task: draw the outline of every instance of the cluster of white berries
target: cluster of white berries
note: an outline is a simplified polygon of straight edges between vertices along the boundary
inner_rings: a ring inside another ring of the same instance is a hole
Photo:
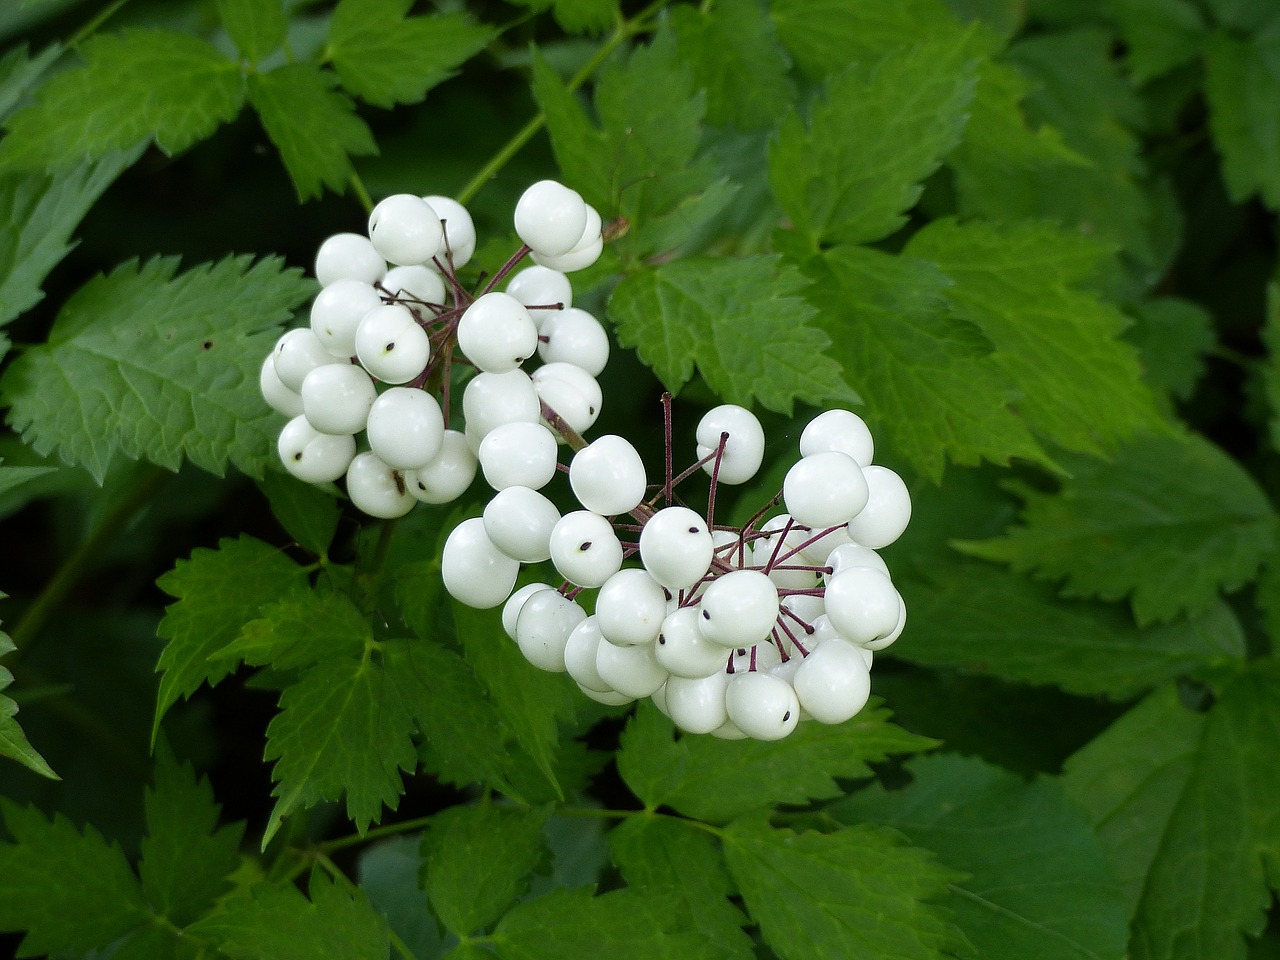
[[[322,288],[311,306],[309,326],[286,331],[261,366],[260,389],[271,408],[289,418],[278,437],[278,453],[287,471],[309,483],[327,483],[343,478],[351,503],[372,517],[400,517],[419,502],[446,503],[466,491],[480,466],[491,483],[517,482],[535,490],[555,472],[556,439],[541,422],[544,403],[577,429],[586,429],[600,413],[601,392],[596,379],[608,360],[609,342],[602,325],[589,313],[572,307],[572,287],[565,273],[590,266],[602,252],[601,217],[576,192],[554,181],[540,181],[524,192],[515,209],[515,227],[524,245],[474,297],[457,278],[475,250],[477,232],[466,208],[449,197],[400,194],[383,199],[371,212],[366,235],[342,233],[329,237],[319,248],[314,273]],[[464,430],[449,429],[452,364],[460,360],[476,369],[463,393]],[[495,289],[529,253],[537,264],[514,274],[503,292]],[[521,367],[536,354],[544,362],[530,377]]]
[[[531,663],[547,671],[568,672],[588,697],[614,705],[649,696],[682,730],[731,738],[781,739],[804,718],[838,724],[857,714],[869,697],[872,655],[895,641],[905,625],[905,606],[876,550],[895,541],[908,524],[911,507],[906,486],[894,471],[872,464],[873,440],[862,418],[846,410],[826,410],[807,425],[800,439],[801,460],[788,471],[782,491],[741,528],[714,524],[717,485],[744,483],[758,472],[766,445],[763,429],[751,411],[729,404],[706,413],[696,430],[698,462],[672,477],[669,399],[665,482],[652,488],[637,450],[623,437],[608,435],[580,445],[568,466],[569,485],[583,509],[562,514],[548,497],[517,480],[501,486],[482,514],[455,527],[444,547],[443,578],[451,596],[476,608],[502,607],[503,627]],[[674,487],[702,468],[712,477],[705,514],[676,501]],[[564,584],[532,583],[513,592],[521,564],[550,560]],[[578,601],[583,589],[597,589],[591,616]],[[779,500],[788,512],[760,522]]]

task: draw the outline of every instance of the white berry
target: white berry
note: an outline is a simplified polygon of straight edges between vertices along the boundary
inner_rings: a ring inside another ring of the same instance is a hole
[[[277,341],[272,355],[275,371],[280,382],[291,391],[299,392],[305,376],[318,366],[344,362],[330,353],[311,328],[295,328],[285,332]]]
[[[656,658],[674,676],[693,678],[702,677],[724,669],[727,661],[726,648],[703,637],[699,627],[700,613],[696,606],[678,608],[667,615],[663,621],[657,641]]]
[[[862,418],[848,410],[832,409],[817,415],[802,431],[799,446],[801,455],[806,457],[825,452],[841,452],[853,459],[864,468],[872,462],[874,447],[872,435]]]
[[[576,432],[582,434],[594,424],[599,415],[602,405],[602,391],[596,379],[580,367],[562,362],[545,363],[533,372],[531,379],[538,398]]]
[[[602,635],[610,642],[618,645],[651,644],[657,638],[666,614],[667,597],[662,587],[643,569],[630,568],[614,573],[601,587],[596,599],[595,615]]]
[[[730,677],[722,671],[699,678],[670,677],[666,682],[665,700],[668,714],[673,722],[681,729],[690,733],[701,734],[709,733],[723,725],[727,721],[726,696]]]
[[[736,570],[723,574],[706,587],[699,602],[699,628],[706,639],[725,647],[748,647],[768,637],[773,630],[779,611],[779,598],[776,586],[768,576],[757,570]]]
[[[485,435],[479,446],[478,458],[485,480],[497,491],[513,486],[522,486],[537,490],[545,486],[557,472],[557,439],[540,423],[515,422],[498,426]]]
[[[550,535],[561,516],[554,503],[537,491],[523,486],[508,486],[497,493],[485,507],[483,515],[486,532],[495,546],[514,559],[527,563],[541,562],[550,558]]]
[[[301,390],[304,414],[309,422],[319,431],[332,434],[354,434],[364,429],[371,408],[377,396],[375,387],[367,372],[357,365],[339,363],[314,368],[304,379]]]
[[[858,644],[865,644],[889,636],[898,625],[900,614],[904,608],[899,594],[887,576],[875,569],[867,567],[856,567],[839,572],[829,580],[825,594],[827,616],[841,635]]]
[[[360,321],[367,312],[383,303],[377,291],[371,284],[355,279],[339,279],[321,290],[313,302],[310,312],[310,326],[329,352],[336,357],[346,359],[355,355],[355,334]]]
[[[602,638],[598,648],[596,667],[601,678],[613,689],[634,698],[650,696],[666,682],[669,676],[668,672],[657,662],[652,644],[618,646]]]
[[[259,388],[264,399],[273,410],[289,418],[297,417],[302,414],[302,401],[300,395],[283,384],[277,374],[273,354],[268,354],[260,368]]]
[[[868,486],[861,467],[850,457],[843,453],[831,451],[805,456],[788,470],[783,484],[784,500],[788,511],[801,524],[819,529],[846,523],[862,510],[868,502]]]
[[[545,340],[538,345],[539,356],[546,362],[564,361],[579,367],[597,378],[605,368],[609,357],[610,348],[608,336],[600,322],[587,311],[577,308],[568,308],[545,318],[539,332]]]
[[[697,457],[701,459],[715,453],[725,432],[729,434],[716,476],[719,482],[730,484],[741,484],[751,479],[759,469],[763,459],[765,440],[763,429],[758,419],[748,410],[740,406],[728,404],[719,406],[707,412],[700,420],[696,431]],[[713,460],[702,467],[706,473],[712,474],[716,467]]]
[[[639,539],[639,550],[642,562],[649,573],[659,584],[674,590],[684,589],[694,585],[708,572],[713,556],[714,544],[704,518],[689,508],[681,506],[671,506],[659,510],[644,523]]]
[[[417,502],[408,491],[403,474],[384,462],[374,452],[363,452],[353,459],[346,474],[346,487],[349,498],[358,509],[371,516],[384,519],[393,519],[408,513]]]
[[[421,198],[432,207],[443,224],[442,229],[443,236],[435,255],[441,264],[446,263],[446,251],[451,258],[453,269],[458,269],[468,263],[475,251],[477,239],[476,231],[472,217],[465,207],[452,198],[434,195]]]
[[[463,409],[468,431],[479,442],[489,431],[502,424],[514,422],[538,423],[541,413],[540,403],[529,375],[517,369],[504,373],[479,373],[466,384],[463,394]]]
[[[507,285],[506,292],[524,305],[540,331],[546,319],[572,306],[572,284],[564,273],[540,265],[532,265],[518,272]],[[554,304],[561,304],[560,310],[555,308]]]
[[[603,517],[589,511],[576,511],[564,515],[553,529],[549,544],[551,559],[557,570],[564,578],[577,585],[587,587],[599,587],[621,568],[622,548],[611,524]]]
[[[565,672],[565,650],[568,638],[575,627],[586,617],[586,613],[579,604],[554,590],[543,590],[531,595],[519,611],[516,627],[516,639],[522,653],[535,666],[549,672]]]
[[[869,492],[867,505],[847,523],[847,531],[852,540],[873,549],[879,549],[894,543],[905,530],[911,515],[911,504],[910,495],[905,483],[897,473],[883,466],[871,465],[863,469]]]
[[[861,651],[847,640],[831,639],[814,649],[794,672],[793,685],[800,704],[815,719],[824,724],[842,723],[857,714],[867,702],[871,688],[869,667]]]
[[[445,287],[443,278],[434,270],[422,265],[409,265],[395,267],[388,271],[381,285],[393,297],[411,301],[416,304],[429,304],[442,305],[445,298]]]
[[[462,495],[474,480],[477,470],[477,461],[464,436],[456,430],[446,430],[443,435],[440,452],[424,467],[406,473],[405,480],[411,494],[419,501],[432,504],[452,502]]]
[[[529,584],[518,589],[504,602],[501,615],[501,619],[504,631],[512,641],[517,641],[516,628],[520,611],[526,601],[535,593],[545,590],[554,589],[548,584],[538,582]]]
[[[412,380],[424,371],[430,356],[430,342],[426,332],[407,307],[399,304],[385,304],[374,308],[362,318],[356,330],[355,344],[358,360],[372,376],[386,383],[401,384]]]
[[[439,214],[420,197],[409,194],[398,194],[386,198],[375,206],[368,220],[368,234],[373,245],[386,260],[397,265],[423,264],[431,259],[439,249],[443,236]]]
[[[554,180],[542,180],[528,187],[518,201],[514,213],[514,225],[519,238],[537,254],[556,256],[566,254],[574,248],[582,238],[588,219],[587,204],[577,192]]]
[[[758,672],[735,673],[729,682],[726,694],[726,710],[729,718],[745,735],[759,740],[772,741],[784,738],[794,730],[799,721],[800,705],[793,688],[781,678]]]
[[[517,368],[538,349],[538,330],[528,312],[520,302],[508,294],[494,291],[480,297],[468,307],[458,324],[457,335],[459,349],[481,370],[493,373],[503,373]]]
[[[647,481],[641,456],[629,441],[617,435],[606,435],[598,438],[575,454],[570,464],[570,485],[581,503],[589,510],[602,515],[614,515],[626,513],[635,508],[643,499]]]
[[[370,409],[366,427],[370,447],[380,458],[395,468],[403,470],[418,470],[427,466],[441,451],[444,434],[442,411],[435,397],[421,389],[408,387],[392,387],[377,397]]]
[[[482,517],[475,517],[462,521],[447,537],[442,556],[442,577],[445,587],[452,597],[469,606],[482,609],[496,607],[508,598],[514,585],[520,565],[495,547],[485,533]]]
[[[372,285],[383,279],[387,271],[386,262],[366,236],[353,233],[340,233],[328,237],[321,245],[317,253],[313,273],[322,286],[327,286],[341,279],[355,279]]]
[[[345,473],[356,452],[355,438],[350,435],[332,435],[319,432],[309,422],[305,416],[299,415],[286,424],[279,435],[277,449],[283,465],[292,475],[305,482],[317,484],[335,481]]]

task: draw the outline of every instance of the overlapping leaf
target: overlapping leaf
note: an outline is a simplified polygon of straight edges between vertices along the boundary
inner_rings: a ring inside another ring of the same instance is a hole
[[[58,779],[57,775],[31,744],[16,720],[18,705],[3,692],[11,683],[14,677],[6,667],[0,665],[0,757],[6,757],[21,763],[33,771],[49,778]],[[17,648],[7,633],[0,631],[0,659]]]
[[[11,407],[9,421],[42,456],[55,451],[66,462],[85,466],[100,482],[115,457],[143,458],[173,470],[185,459],[220,476],[230,463],[255,476],[273,455],[278,419],[262,402],[256,386],[259,368],[282,324],[313,289],[311,283],[273,257],[253,263],[250,257],[233,257],[178,273],[177,258],[157,258],[140,264],[134,260],[88,282],[62,308],[47,342],[25,352],[0,378],[0,395]]]
[[[1239,201],[1257,193],[1272,210],[1280,207],[1280,120],[1271,108],[1280,94],[1280,28],[1280,24],[1246,39],[1220,32],[1207,45],[1205,91],[1210,109],[1209,127],[1222,161],[1222,173],[1233,199]]]
[[[801,70],[818,79],[855,61],[874,62],[896,47],[905,47],[919,42],[923,36],[943,37],[957,33],[960,27],[944,0],[905,0],[891,4],[850,4],[843,0],[775,0],[769,8],[779,36]]]
[[[223,24],[242,54],[252,62],[257,63],[279,48],[285,41],[288,29],[288,20],[280,0],[217,0],[218,12]]]

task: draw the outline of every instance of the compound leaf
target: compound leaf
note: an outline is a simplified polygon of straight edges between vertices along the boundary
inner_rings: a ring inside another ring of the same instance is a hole
[[[358,657],[374,638],[367,618],[346,594],[293,588],[278,600],[261,608],[261,616],[245,624],[232,642],[210,658],[286,670],[297,669],[332,657]]]
[[[89,281],[66,301],[46,342],[24,352],[0,378],[0,396],[12,406],[8,420],[42,456],[55,451],[65,462],[85,466],[100,483],[116,455],[145,459],[175,471],[185,459],[220,476],[230,463],[256,477],[272,456],[279,418],[264,405],[256,386],[259,369],[283,323],[312,290],[312,283],[274,257],[258,261],[240,255],[178,273],[177,258],[131,261]]]
[[[279,0],[217,0],[218,13],[225,28],[243,55],[251,62],[256,64],[279,48],[285,41],[288,30],[288,19]]]

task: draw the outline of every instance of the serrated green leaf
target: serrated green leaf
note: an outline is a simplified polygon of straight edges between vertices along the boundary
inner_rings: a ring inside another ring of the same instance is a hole
[[[145,792],[147,835],[143,840],[138,868],[144,893],[152,907],[178,927],[186,926],[212,907],[217,899],[231,888],[230,877],[240,864],[239,847],[243,832],[242,822],[219,827],[220,808],[214,801],[213,792],[207,780],[197,779],[191,767],[178,763],[166,747],[157,752],[153,786]]]
[[[274,257],[256,262],[241,256],[195,267],[177,276],[177,258],[156,258],[141,264],[133,260],[85,284],[63,306],[46,343],[25,351],[0,378],[0,397],[11,406],[9,421],[42,456],[54,451],[66,462],[85,466],[100,484],[115,457],[143,458],[174,471],[185,460],[221,476],[230,463],[257,477],[273,454],[279,418],[265,406],[256,387],[260,367],[283,323],[312,290],[312,283]]]
[[[547,856],[546,837],[542,829],[546,816],[536,811],[490,805],[477,807],[454,807],[433,817],[423,839],[424,868],[422,879],[433,909],[447,929],[460,937],[466,937],[492,925],[527,891],[530,875]]]
[[[453,939],[442,932],[437,919],[431,914],[419,880],[422,863],[420,852],[421,838],[415,835],[392,836],[364,847],[360,854],[357,870],[359,887],[375,910],[386,918],[390,928],[409,949],[415,958],[437,958],[445,954],[445,939]]]
[[[278,670],[292,670],[332,658],[358,658],[374,640],[369,620],[346,594],[304,589],[289,589],[277,600],[260,608],[260,616],[244,624],[235,639],[212,655],[209,659],[271,667]]]
[[[384,805],[394,810],[404,789],[400,771],[413,771],[417,759],[411,738],[417,728],[394,682],[381,664],[368,654],[360,658],[330,658],[307,669],[299,680],[286,686],[280,697],[280,711],[268,726],[264,760],[275,761],[273,795],[278,798],[263,839],[264,849],[288,814],[323,801],[335,801],[345,792],[347,815],[362,833],[380,816]]]
[[[1197,6],[1187,0],[1121,0],[1115,5],[1114,16],[1126,47],[1127,61],[1135,84],[1144,84],[1194,60],[1202,53],[1207,31]]]
[[[452,76],[457,68],[491,43],[496,31],[460,13],[438,14],[427,16],[405,16],[413,4],[412,0],[341,0],[331,21],[328,50],[332,63],[347,91],[376,106],[390,108],[399,103],[420,103],[430,89]]]
[[[503,960],[587,960],[594,957],[607,957],[611,960],[652,960],[659,956],[686,960],[710,960],[718,956],[716,945],[706,942],[681,900],[671,891],[622,889],[593,897],[590,887],[571,891],[561,889],[515,907],[500,922],[491,938]]]
[[[341,505],[335,496],[319,486],[299,482],[284,472],[266,471],[257,484],[269,502],[273,514],[287,533],[295,539],[299,546],[320,557],[327,556],[328,549],[336,533],[341,514]]]
[[[1074,457],[1065,464],[1071,475],[1054,494],[1025,490],[1021,525],[1010,528],[1002,538],[963,544],[964,552],[1011,564],[1015,570],[1063,582],[1062,595],[1116,600],[1128,596],[1139,625],[1204,613],[1217,602],[1220,592],[1238,589],[1252,578],[1265,556],[1275,548],[1276,519],[1265,494],[1243,468],[1214,445],[1195,434],[1141,436],[1106,461]]]
[[[844,823],[873,822],[900,830],[915,844],[933,851],[946,865],[967,872],[950,904],[956,921],[984,960],[1109,960],[1123,955],[1128,941],[1128,915],[1105,851],[1084,812],[1068,799],[1059,781],[1042,776],[1028,783],[1015,774],[960,755],[935,755],[914,758],[906,764],[913,782],[903,790],[885,791],[879,784],[832,804],[826,811]]]
[[[817,282],[805,295],[820,309],[818,321],[834,341],[830,349],[865,399],[868,419],[889,438],[891,447],[934,481],[940,480],[947,461],[973,466],[983,459],[1002,464],[1015,457],[1042,462],[1046,458],[1015,408],[1012,379],[992,360],[990,343],[974,325],[950,315],[945,297],[951,281],[932,263],[864,248],[836,247],[805,267]]]
[[[813,77],[822,77],[858,60],[869,63],[881,58],[890,50],[918,43],[926,37],[945,37],[956,33],[962,28],[942,0],[903,0],[890,4],[851,4],[845,0],[774,0],[769,7],[779,36],[801,70]]]
[[[38,83],[46,71],[63,54],[63,47],[57,42],[48,45],[34,57],[30,57],[25,44],[10,50],[0,60],[0,122],[5,121],[13,109]]]
[[[1075,693],[1126,698],[1164,681],[1204,667],[1243,659],[1245,650],[1242,627],[1229,607],[1219,602],[1197,617],[1139,630],[1127,612],[1112,605],[1060,599],[1054,589],[989,564],[956,564],[926,582],[899,582],[910,614],[901,642],[892,647],[894,655],[930,666],[946,666],[1021,682],[1056,685]]]
[[[548,781],[559,790],[554,766],[561,722],[571,722],[575,715],[573,687],[565,677],[540,671],[532,667],[502,630],[496,610],[476,610],[454,601],[452,608],[454,623],[475,676],[489,692],[494,705],[520,744],[535,762]]]
[[[195,923],[188,929],[193,935],[214,940],[223,954],[236,960],[314,960],[318,957],[340,957],[344,960],[387,960],[391,946],[387,925],[358,890],[341,887],[323,875],[312,876],[309,900],[290,884],[261,884],[224,902],[222,910]]]
[[[82,953],[105,947],[146,921],[151,914],[139,884],[122,850],[89,825],[82,832],[59,814],[51,821],[34,808],[21,808],[7,800],[0,800],[0,811],[13,842],[0,844],[0,929],[7,932],[28,931],[17,954],[23,958],[63,951]]]
[[[1207,44],[1205,93],[1210,109],[1209,128],[1222,161],[1222,172],[1232,199],[1239,203],[1257,192],[1272,210],[1280,208],[1280,121],[1272,107],[1280,95],[1280,26],[1246,39],[1219,32]]]
[[[506,0],[510,4],[539,12],[551,10],[557,23],[568,33],[600,32],[619,23],[619,0]]]
[[[266,73],[250,75],[248,95],[268,136],[277,148],[293,182],[299,201],[321,196],[325,187],[337,193],[344,191],[354,171],[350,157],[377,153],[377,147],[369,128],[355,112],[352,102],[337,89],[337,76],[310,64],[297,63],[285,66]]]
[[[749,406],[754,402],[766,408],[790,414],[796,400],[816,405],[830,399],[856,403],[858,397],[843,381],[838,363],[824,354],[831,340],[812,322],[817,312],[798,295],[809,285],[799,271],[772,255],[734,259],[690,257],[631,275],[616,288],[607,306],[622,345],[635,347],[642,360],[651,367],[669,390],[676,393],[693,377],[695,368],[724,401]]]
[[[218,13],[223,25],[243,55],[252,63],[257,63],[279,48],[285,41],[288,29],[288,19],[279,0],[217,0]]]
[[[1280,719],[1280,679],[1270,661],[1229,681],[1208,714],[1189,715],[1168,689],[1152,696],[1069,761],[1066,783],[1077,800],[1089,810],[1117,865],[1117,871],[1138,896],[1130,951],[1136,960],[1242,960],[1247,955],[1244,935],[1257,936],[1263,929],[1270,896],[1263,862],[1280,848],[1280,811],[1273,800],[1280,792],[1280,760],[1276,748]]]
[[[960,875],[936,863],[927,851],[907,845],[898,833],[867,825],[849,827],[827,834],[776,829],[763,820],[747,819],[731,823],[723,833],[724,854],[751,916],[759,925],[766,940],[782,960],[847,960],[852,957],[879,956],[916,960],[935,960],[967,952],[968,942],[937,904]]]
[[[101,158],[114,151],[131,149],[150,139],[167,154],[178,153],[212,134],[217,127],[238,115],[244,100],[244,80],[237,65],[208,43],[192,36],[174,31],[133,29],[114,33],[100,33],[81,44],[78,49],[86,64],[66,70],[41,86],[35,104],[16,113],[8,121],[0,163],[35,168]]]
[[[854,718],[840,725],[805,724],[784,740],[771,742],[751,740],[730,741],[709,737],[684,736],[673,742],[669,722],[664,740],[660,720],[644,709],[631,719],[617,756],[619,773],[650,809],[664,804],[696,819],[723,822],[750,811],[785,803],[799,804],[837,796],[843,791],[833,778],[858,778],[872,775],[868,763],[883,760],[892,754],[915,752],[935,745],[935,741],[911,734],[888,722],[889,713],[874,701]]]
[[[156,632],[166,643],[156,668],[162,673],[157,700],[155,727],[177,699],[188,697],[203,683],[215,684],[225,677],[233,666],[229,661],[212,661],[210,657],[233,641],[245,624],[258,617],[263,607],[278,600],[282,593],[306,585],[306,571],[278,549],[247,535],[235,540],[223,539],[217,549],[199,548],[156,581],[158,587],[177,600],[168,606]]]
[[[954,282],[945,294],[955,316],[976,325],[995,347],[991,359],[1018,388],[1017,407],[1026,424],[1041,437],[1074,452],[1103,453],[1142,429],[1163,430],[1151,392],[1142,382],[1135,349],[1118,338],[1128,323],[1116,308],[1087,290],[1086,282],[1106,251],[1096,241],[1042,224],[1001,225],[937,220],[918,232],[907,245],[906,254],[936,263]]]
[[[788,62],[776,39],[772,25],[757,0],[727,0],[707,10],[688,6],[676,6],[670,12],[672,25],[683,57],[692,68],[696,87],[705,91],[708,123],[718,126],[729,126],[743,130],[768,130],[795,99],[795,86],[788,76]]]
[[[902,227],[921,193],[921,182],[937,169],[943,157],[959,142],[976,82],[976,65],[970,35],[962,34],[941,41],[925,42],[890,54],[870,68],[858,62],[828,79],[822,100],[813,105],[807,125],[793,113],[783,121],[769,149],[770,181],[776,198],[793,225],[814,249],[829,243],[863,243],[881,239]]]
[[[727,899],[738,891],[730,877],[717,841],[709,833],[685,821],[665,816],[638,815],[630,817],[609,832],[608,839],[615,863],[632,888],[669,888],[684,900],[706,942],[716,948],[715,956],[723,960],[750,960],[754,955],[751,939],[741,928],[748,918]]]
[[[1212,313],[1190,300],[1173,297],[1155,297],[1140,302],[1133,307],[1137,322],[1127,334],[1127,339],[1140,349],[1147,381],[1179,400],[1189,400],[1204,370],[1205,357],[1215,344]]]
[[[55,780],[60,779],[40,754],[32,746],[15,718],[19,710],[18,705],[9,697],[3,695],[3,691],[12,683],[13,677],[6,667],[0,665],[0,756],[15,760],[39,775]],[[0,629],[0,658],[14,651],[16,646],[8,634]],[[0,470],[0,489],[3,485],[4,470]],[[0,593],[0,599],[4,599],[4,594]]]

